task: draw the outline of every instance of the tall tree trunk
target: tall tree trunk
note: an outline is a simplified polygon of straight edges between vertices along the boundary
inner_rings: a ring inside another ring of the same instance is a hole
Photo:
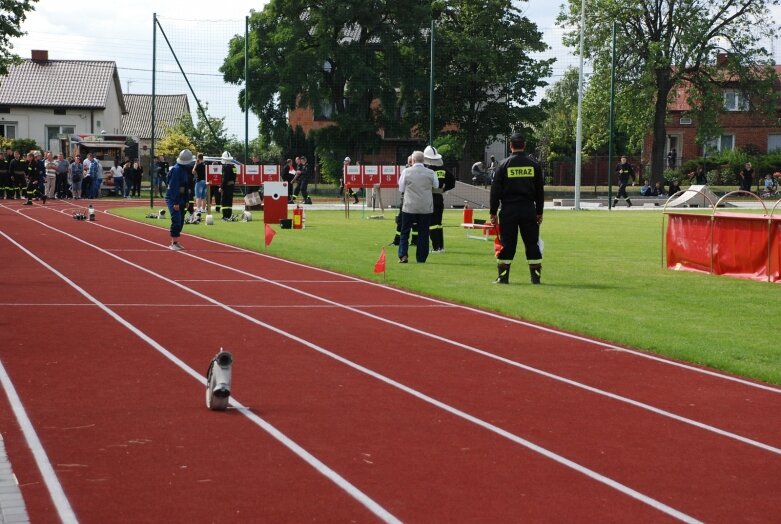
[[[657,93],[654,112],[653,123],[653,137],[651,155],[651,185],[663,180],[663,172],[665,167],[666,127],[666,123],[669,94],[672,88],[672,84],[669,71],[659,71],[657,74]]]

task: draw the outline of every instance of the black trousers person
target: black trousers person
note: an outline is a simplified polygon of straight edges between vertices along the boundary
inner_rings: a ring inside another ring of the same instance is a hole
[[[499,214],[499,224],[502,249],[498,257],[499,264],[503,262],[508,265],[514,259],[517,249],[519,232],[524,245],[525,256],[530,266],[540,265],[542,261],[542,254],[539,244],[539,227],[536,208],[534,202],[522,202],[511,206],[503,207]]]

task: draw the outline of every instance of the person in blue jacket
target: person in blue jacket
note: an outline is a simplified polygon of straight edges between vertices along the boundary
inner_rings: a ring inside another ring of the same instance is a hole
[[[171,241],[169,249],[176,251],[184,249],[179,242],[184,221],[184,215],[189,199],[189,182],[188,173],[190,173],[194,159],[192,152],[187,149],[183,149],[180,153],[177,159],[176,164],[169,172],[169,177],[165,200],[170,213],[171,221],[170,231]]]

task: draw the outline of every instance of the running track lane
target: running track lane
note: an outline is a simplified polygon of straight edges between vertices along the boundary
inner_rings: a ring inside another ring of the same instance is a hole
[[[532,397],[526,399],[526,402],[529,402],[538,403],[540,399],[534,398],[535,392],[532,392]],[[225,250],[223,249],[221,253],[216,253],[217,254],[215,255],[224,256],[228,256],[228,251],[231,251],[229,250]],[[222,284],[219,287],[218,291],[227,291]],[[357,321],[355,317],[354,313],[351,313],[353,318],[351,320],[352,322],[356,322]],[[256,261],[252,264],[254,269],[256,269],[257,263],[257,259],[254,260]],[[346,285],[342,285],[341,288],[348,287],[353,284],[350,284],[349,283]],[[303,282],[304,285],[308,285],[312,284],[312,282]],[[545,413],[541,413],[543,414],[541,415],[543,422],[545,418]],[[468,384],[468,377],[465,377],[465,384]],[[355,297],[354,289],[353,289],[353,293],[351,293],[351,296]],[[444,371],[448,368],[446,366],[442,368],[442,371]],[[617,353],[615,352],[610,352],[610,355],[614,355]],[[490,373],[486,373],[486,376],[490,377],[491,375]],[[510,398],[509,398],[504,402],[506,402],[512,398],[512,395],[510,395]],[[241,285],[245,287],[248,285],[245,283],[244,283]],[[66,222],[64,225],[73,223],[71,222]],[[390,308],[393,310],[397,310],[400,308]],[[371,301],[373,302],[375,300],[374,297],[373,297]],[[509,386],[512,386],[512,380],[511,383],[507,385]],[[391,294],[395,293],[397,295],[399,294],[395,292],[391,292]],[[289,268],[289,264],[285,263],[281,263],[284,264],[282,265],[287,264]],[[402,343],[401,346],[402,348],[404,345],[404,343]],[[477,370],[478,368],[474,367],[476,368],[472,368],[472,369]],[[484,373],[479,373],[480,376],[484,375],[482,374]],[[318,307],[322,309],[322,306],[316,306]],[[592,348],[591,352],[594,353],[593,348]],[[180,255],[178,254],[169,254],[172,255]],[[349,324],[350,320],[347,320],[348,324]],[[596,356],[598,358],[602,358],[597,355]],[[266,311],[268,311],[268,308],[265,308]],[[432,373],[431,376],[434,376],[434,373]],[[595,355],[592,355],[592,359],[594,357]],[[443,363],[445,360],[443,356],[443,358]],[[668,365],[668,372],[670,368]],[[90,226],[94,225],[95,224],[90,224]],[[149,231],[145,229],[144,229],[144,231]],[[322,275],[320,275],[320,278],[322,278]],[[421,311],[426,311],[422,309],[421,309]],[[284,390],[284,385],[282,385],[282,386]],[[546,409],[541,410],[544,412],[545,410]],[[568,419],[571,417],[565,417]],[[215,254],[215,253],[209,253],[211,254]],[[188,262],[188,266],[189,268],[189,264]],[[344,280],[341,276],[342,280]],[[311,280],[315,280],[314,278]],[[301,280],[305,280],[307,279],[303,279]],[[335,287],[337,286],[333,286],[331,287]],[[232,293],[228,293],[226,294],[230,294]],[[371,309],[375,309],[377,308],[373,308]],[[342,321],[338,321],[336,322],[340,322]],[[412,345],[416,345],[418,344],[414,344]],[[451,357],[452,359],[452,355],[450,355]],[[400,359],[398,360],[402,360],[404,359]],[[552,396],[556,396],[555,394]],[[608,418],[610,418],[609,416],[608,414]],[[136,252],[139,253],[140,255],[140,252]],[[659,364],[654,363],[657,365]],[[481,384],[479,385],[482,385],[482,381]],[[453,351],[449,352],[452,353],[452,352]],[[328,287],[327,285],[326,288]],[[352,287],[354,288],[355,286]],[[337,325],[339,324],[334,324]]]

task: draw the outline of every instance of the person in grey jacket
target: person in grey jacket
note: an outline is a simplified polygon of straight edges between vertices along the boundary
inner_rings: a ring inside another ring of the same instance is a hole
[[[413,162],[412,166],[404,169],[399,179],[399,190],[403,195],[403,201],[401,217],[401,230],[398,254],[400,263],[408,263],[408,250],[410,230],[413,224],[417,223],[418,233],[417,240],[416,259],[417,263],[424,263],[427,259],[429,252],[429,228],[433,212],[433,189],[438,188],[439,182],[434,171],[424,166],[424,153],[420,151],[414,151],[411,156]]]

